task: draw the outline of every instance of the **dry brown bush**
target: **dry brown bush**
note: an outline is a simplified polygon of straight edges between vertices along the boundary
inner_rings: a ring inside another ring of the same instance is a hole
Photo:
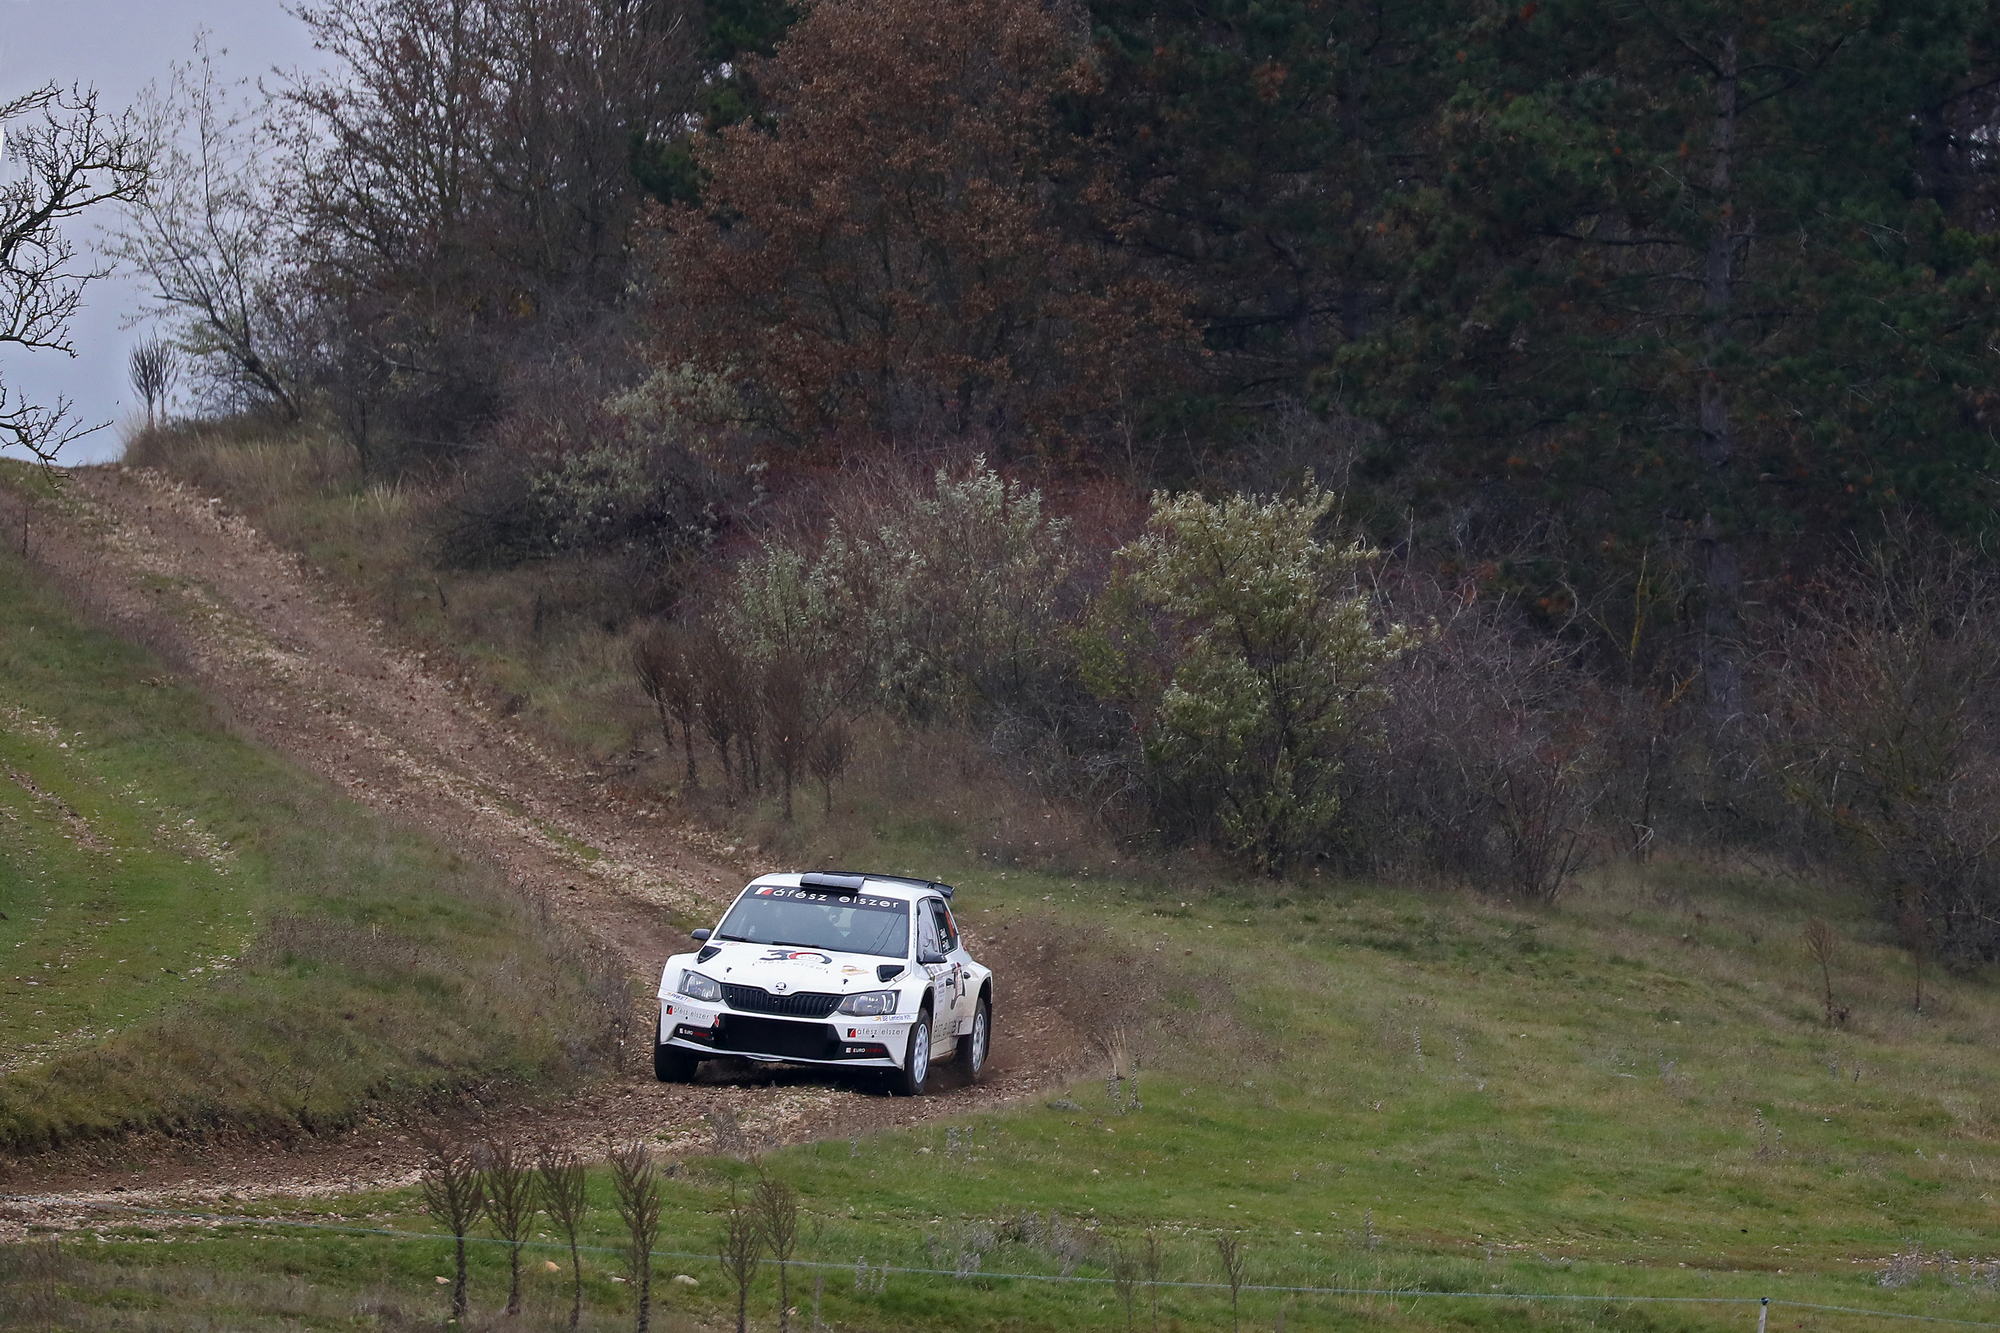
[[[1862,876],[1912,952],[1961,964],[2000,958],[2000,583],[1963,552],[1902,536],[1807,589],[1789,618],[1769,628],[1755,679],[1770,707],[1765,742],[1779,785],[1808,819],[1808,837]]]
[[[1378,867],[1412,874],[1441,873],[1487,891],[1539,902],[1552,902],[1569,888],[1591,849],[1594,811],[1603,790],[1604,757],[1597,738],[1606,700],[1561,643],[1513,624],[1506,608],[1476,599],[1472,591],[1411,579],[1396,590],[1403,615],[1432,627],[1424,642],[1393,665],[1387,679],[1388,701],[1379,714],[1381,744],[1360,749],[1348,761],[1352,808],[1358,810],[1362,855]]]

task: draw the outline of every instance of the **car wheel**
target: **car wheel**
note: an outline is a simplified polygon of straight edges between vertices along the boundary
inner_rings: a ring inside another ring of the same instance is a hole
[[[933,1019],[932,1010],[927,1006],[920,1011],[918,1020],[912,1024],[903,1067],[890,1076],[891,1090],[894,1094],[913,1097],[923,1095],[927,1089],[930,1067],[930,1053]]]
[[[654,1074],[660,1082],[687,1082],[692,1080],[702,1060],[686,1049],[661,1043],[656,1037],[654,1053]]]
[[[962,1039],[954,1061],[969,1081],[978,1081],[986,1064],[990,1048],[992,1013],[990,997],[983,992],[979,999],[970,1033]]]

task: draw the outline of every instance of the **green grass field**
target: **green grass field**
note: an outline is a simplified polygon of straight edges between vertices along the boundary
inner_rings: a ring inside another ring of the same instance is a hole
[[[1011,1111],[771,1153],[764,1166],[797,1185],[807,1214],[803,1255],[837,1266],[794,1275],[793,1301],[830,1324],[857,1329],[1126,1327],[1117,1286],[872,1272],[857,1279],[856,1265],[1103,1277],[1154,1237],[1163,1281],[1219,1282],[1214,1236],[1239,1237],[1250,1284],[1776,1300],[1999,1321],[2000,996],[1982,979],[1935,980],[1926,1014],[1910,1012],[1905,962],[1850,917],[1833,977],[1849,1023],[1827,1028],[1799,928],[1815,890],[1670,869],[1597,883],[1571,910],[1529,914],[1462,898],[1343,885],[1168,890],[942,861],[893,839],[879,856],[955,874],[974,930],[1039,929],[1048,916],[1117,945],[1101,985],[1129,976],[1157,1021],[1127,1030],[1137,1072]],[[440,1310],[441,1244],[243,1225],[160,1247],[142,1222],[108,1216],[79,1299],[111,1301],[118,1273],[291,1274],[319,1292],[370,1286]],[[1245,1292],[1246,1328],[1749,1328],[1752,1306],[1395,1299]],[[663,1250],[713,1250],[729,1183],[750,1168],[722,1156],[694,1161],[671,1182]],[[432,1231],[409,1193],[273,1208],[342,1225]],[[700,1287],[662,1286],[663,1300],[701,1327],[720,1326],[725,1307],[714,1262],[672,1257],[660,1273],[689,1272]],[[1227,1291],[1162,1288],[1159,1328],[1228,1327]],[[626,1297],[614,1254],[590,1256],[592,1308],[612,1322]],[[1782,1307],[1775,1328],[1886,1328],[1888,1321]],[[563,1275],[543,1269],[555,1250],[530,1255],[531,1290],[543,1306],[559,1305]],[[502,1293],[500,1253],[479,1246],[477,1291],[491,1308]],[[754,1302],[762,1327],[775,1326],[773,1279],[767,1272]],[[595,1242],[618,1242],[601,1180]],[[1142,1280],[1135,1326],[1155,1327]]]
[[[139,1128],[181,1133],[248,1127],[280,1131],[340,1126],[373,1104],[447,1093],[473,1080],[544,1080],[570,1069],[603,1020],[571,961],[491,873],[376,817],[236,734],[157,660],[112,636],[83,625],[9,553],[0,557],[0,939],[0,1148],[20,1150]]]

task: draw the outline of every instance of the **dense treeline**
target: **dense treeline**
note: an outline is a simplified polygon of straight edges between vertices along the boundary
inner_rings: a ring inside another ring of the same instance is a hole
[[[592,556],[629,595],[644,681],[695,782],[698,748],[739,786],[834,780],[863,718],[976,732],[1127,834],[1215,843],[1269,869],[1327,856],[1445,872],[1547,898],[1593,846],[1642,854],[1658,835],[1794,840],[1805,825],[1861,850],[1914,947],[1993,956],[1998,879],[1971,827],[2000,809],[1977,686],[1986,621],[1936,610],[1944,587],[1983,607],[2000,404],[1993,312],[2000,253],[2000,12],[1976,2],[1272,0],[1256,3],[567,0],[324,0],[295,8],[332,66],[248,100],[196,60],[154,108],[166,148],[125,240],[216,406],[322,417],[344,434],[362,474],[444,477],[434,555],[462,567]]]

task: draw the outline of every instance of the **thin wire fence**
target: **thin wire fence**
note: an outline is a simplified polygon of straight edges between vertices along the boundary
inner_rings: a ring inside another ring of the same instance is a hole
[[[1496,1291],[1455,1291],[1405,1287],[1369,1288],[1242,1282],[1236,1292],[1303,1296],[1581,1303],[1606,1305],[1651,1304],[1756,1307],[1760,1314],[1780,1308],[1973,1328],[2000,1329],[2000,1322],[1750,1296],[1672,1296]],[[450,1243],[459,1239],[447,1234],[182,1209],[173,1209],[36,1195],[0,1195],[0,1203],[89,1210],[195,1221],[419,1241]],[[1110,1286],[1119,1280],[1109,1276],[952,1269],[849,1261],[793,1259],[789,1266],[802,1269],[853,1272],[864,1266],[869,1273],[935,1277],[966,1281],[1001,1281]],[[1229,1283],[1178,1279],[1141,1280],[1142,1286],[1172,1290],[1230,1292]],[[652,1250],[652,1258],[716,1261],[716,1254],[700,1251]],[[621,1246],[581,1244],[580,1252],[624,1256],[629,1252]],[[523,1248],[569,1251],[566,1242],[531,1240],[520,1242]],[[465,1243],[505,1246],[511,1243],[496,1237],[467,1235]]]

